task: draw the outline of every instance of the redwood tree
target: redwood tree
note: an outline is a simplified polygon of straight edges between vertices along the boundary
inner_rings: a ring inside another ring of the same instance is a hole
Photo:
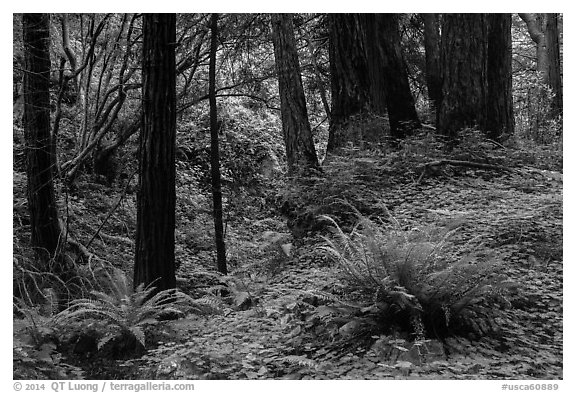
[[[441,101],[442,89],[442,83],[440,67],[440,43],[439,20],[438,14],[427,13],[423,14],[424,26],[424,41],[426,64],[426,79],[429,99],[432,113],[435,114],[439,107]]]
[[[487,91],[486,77],[487,69],[487,18],[485,14],[443,14],[442,21],[441,51],[442,99],[437,116],[438,131],[452,140],[456,139],[457,131],[470,127],[478,127],[484,130],[486,125],[487,109],[486,103]]]
[[[362,142],[357,138],[378,139],[379,135],[371,135],[375,133],[383,134],[382,124],[361,124],[365,120],[369,120],[367,115],[383,116],[388,114],[390,126],[390,135],[395,139],[401,139],[420,125],[409,85],[407,70],[401,49],[397,14],[329,14],[330,43],[330,59],[332,94],[332,117],[329,132],[328,151],[332,151],[349,141]],[[352,130],[359,127],[350,127],[350,119],[357,114],[353,121],[364,127],[364,135],[352,135]]]
[[[306,105],[294,33],[293,20],[292,14],[272,14],[272,32],[276,67],[278,75],[282,125],[287,157],[289,174],[296,171],[319,167],[318,161],[313,141]]]
[[[514,131],[514,122],[512,87],[512,44],[511,27],[512,21],[511,14],[502,14],[488,14],[488,21],[489,25],[488,38],[487,67],[487,97],[486,101],[487,107],[486,132],[487,136],[494,140],[498,140],[504,135],[511,135]]]
[[[366,21],[366,34],[365,43],[369,60],[370,76],[382,74],[384,85],[383,87],[390,125],[390,133],[392,138],[401,139],[420,126],[420,122],[418,118],[408,79],[407,67],[402,52],[398,23],[398,14],[366,14],[364,17]],[[373,103],[378,103],[376,99],[381,92],[373,91]],[[379,88],[374,77],[369,81],[373,87]]]
[[[32,246],[44,262],[56,256],[61,235],[53,181],[54,165],[55,161],[53,143],[50,133],[50,69],[51,65],[50,56],[50,29],[49,22],[50,18],[48,14],[22,14],[25,69],[23,86],[24,94],[24,128],[26,147],[27,195],[31,226],[31,240]]]
[[[369,70],[364,45],[364,34],[361,27],[361,21],[358,14],[328,14],[329,36],[329,50],[331,93],[331,117],[327,150],[332,151],[342,146],[355,137],[350,134],[347,124],[351,116],[366,114],[371,108],[371,91]],[[385,114],[385,98],[381,98],[382,104],[381,108]],[[384,91],[382,87],[380,91],[383,95]]]
[[[140,136],[139,185],[137,208],[137,219],[134,282],[135,287],[141,283],[154,286],[159,290],[175,288],[175,263],[174,259],[175,229],[175,189],[176,83],[175,72],[176,18],[175,14],[145,14],[143,20],[143,57],[142,74],[143,128]]]
[[[558,20],[559,14],[554,13],[547,14],[546,36],[548,55],[548,81],[554,95],[552,102],[550,115],[551,119],[563,114],[563,90],[562,75],[560,53],[559,33]]]

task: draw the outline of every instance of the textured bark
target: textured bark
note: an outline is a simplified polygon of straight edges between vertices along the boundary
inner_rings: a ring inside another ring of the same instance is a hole
[[[424,24],[424,40],[426,63],[426,77],[429,99],[432,113],[435,114],[441,101],[442,89],[442,82],[440,68],[440,42],[439,21],[438,14],[423,14]]]
[[[27,194],[31,225],[31,242],[40,257],[45,261],[56,256],[60,237],[60,229],[53,180],[53,167],[55,160],[52,155],[55,150],[52,146],[52,139],[50,133],[50,55],[49,14],[23,14],[23,32],[25,67],[23,87],[24,91],[24,128],[26,144]]]
[[[272,14],[272,26],[275,60],[278,77],[279,92],[280,96],[282,125],[288,164],[288,170],[290,174],[300,170],[305,171],[310,168],[318,168],[319,165],[312,137],[311,129],[308,117],[294,33],[292,14]]]
[[[375,75],[381,74],[383,78],[383,87],[389,119],[391,137],[395,139],[401,139],[420,126],[420,122],[418,118],[413,97],[411,93],[408,78],[407,67],[402,53],[397,14],[365,14],[366,24],[366,36],[365,43],[368,55],[371,78],[370,82],[373,87],[379,87]],[[373,106],[376,112],[380,112],[378,103],[381,92],[373,90],[372,94]]]
[[[455,140],[458,131],[468,127],[477,127],[483,130],[486,128],[487,66],[487,26],[485,14],[444,14],[442,20],[441,54],[442,74],[443,85],[442,90],[442,99],[438,116],[438,131],[450,139]]]
[[[217,255],[217,267],[219,272],[223,274],[227,274],[227,270],[222,209],[222,194],[221,185],[220,162],[219,145],[218,134],[219,130],[217,114],[216,97],[216,54],[218,43],[218,14],[212,14],[211,19],[211,42],[209,72],[209,98],[210,114],[211,136],[211,177],[213,200],[213,217],[215,228],[215,240]]]
[[[175,67],[176,18],[174,14],[145,14],[143,20],[143,67],[142,71],[143,85],[143,127],[140,138],[139,187],[137,206],[137,218],[134,286],[142,284],[155,286],[158,291],[175,287],[174,235],[175,225],[175,182],[176,88]]]
[[[547,14],[546,22],[547,21],[545,34],[546,38],[548,55],[548,81],[554,95],[552,102],[550,115],[551,119],[563,114],[563,90],[562,75],[560,53],[558,20],[558,14],[555,13]]]
[[[488,14],[488,20],[489,24],[488,41],[487,76],[488,89],[487,90],[487,117],[486,132],[488,137],[494,140],[498,140],[504,135],[511,135],[514,131],[514,122],[512,87],[512,57],[511,14]]]
[[[381,134],[383,130],[377,123],[371,124],[367,114],[381,116],[388,114],[391,136],[395,139],[403,138],[420,125],[409,85],[407,70],[401,49],[397,14],[330,14],[329,18],[330,26],[330,56],[332,91],[332,120],[329,131],[328,151],[333,151],[350,141],[363,142],[357,138],[379,139],[380,135],[371,135],[375,133]],[[360,115],[353,120],[364,128],[362,135],[354,135],[351,131],[360,127],[350,127],[349,120],[356,115]]]
[[[329,52],[331,87],[331,118],[327,151],[333,151],[355,138],[349,132],[347,124],[350,117],[368,112],[371,108],[371,92],[369,71],[364,44],[364,34],[361,28],[359,14],[328,14],[329,30]],[[385,105],[382,109],[385,113]],[[384,97],[381,102],[384,104]]]

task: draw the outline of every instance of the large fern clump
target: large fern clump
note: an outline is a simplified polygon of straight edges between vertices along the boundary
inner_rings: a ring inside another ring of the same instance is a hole
[[[107,291],[94,290],[90,292],[92,296],[72,301],[70,306],[55,316],[57,324],[64,327],[70,325],[85,322],[91,323],[102,336],[97,343],[99,349],[112,340],[135,340],[141,347],[145,347],[145,327],[155,323],[164,316],[181,315],[187,310],[200,312],[203,306],[185,294],[175,289],[159,291],[153,286],[146,287],[142,284],[134,288],[132,282],[125,273],[115,268],[107,281]]]
[[[350,233],[345,233],[331,217],[323,216],[330,224],[331,237],[324,237],[325,243],[321,248],[333,260],[337,262],[350,289],[361,294],[364,299],[369,299],[373,307],[379,311],[379,319],[386,325],[408,330],[419,336],[427,335],[440,337],[456,333],[462,329],[467,329],[480,334],[486,333],[494,327],[489,318],[485,319],[486,314],[484,305],[491,299],[502,299],[506,282],[501,272],[501,261],[494,256],[470,251],[469,244],[465,247],[467,254],[462,256],[448,240],[458,228],[452,230],[433,228],[405,231],[400,229],[398,224],[393,229],[385,230],[367,218],[360,217],[357,224]]]

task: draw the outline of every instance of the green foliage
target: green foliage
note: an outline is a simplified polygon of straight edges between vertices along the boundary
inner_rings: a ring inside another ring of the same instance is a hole
[[[498,274],[501,269],[500,261],[493,256],[469,251],[463,256],[451,255],[447,249],[449,237],[458,229],[443,231],[434,228],[423,230],[402,231],[398,228],[386,232],[370,220],[361,217],[350,234],[346,234],[331,217],[324,217],[330,223],[332,235],[321,248],[340,266],[350,288],[358,292],[380,310],[385,322],[395,324],[404,329],[410,328],[417,337],[425,333],[433,335],[449,335],[450,328],[459,326],[468,309],[499,294],[505,286],[504,278]]]

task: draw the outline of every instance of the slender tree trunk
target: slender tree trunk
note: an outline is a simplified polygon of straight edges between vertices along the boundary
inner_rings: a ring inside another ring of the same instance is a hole
[[[353,140],[357,137],[351,134],[347,123],[352,116],[366,114],[371,108],[371,91],[369,69],[364,48],[364,39],[359,14],[328,14],[329,30],[329,51],[332,105],[331,106],[331,119],[327,149],[331,153],[348,142]],[[379,91],[382,95],[382,110],[385,114],[385,99],[383,95],[384,91],[380,89]]]
[[[558,24],[558,14],[552,13],[544,14],[518,13],[522,20],[526,23],[530,37],[536,45],[537,71],[539,72],[542,82],[547,86],[551,88],[554,95],[548,116],[551,120],[562,114],[563,99],[562,78]]]
[[[426,63],[426,78],[431,112],[435,115],[441,101],[442,91],[442,82],[440,68],[440,42],[439,21],[438,14],[423,14],[424,24],[424,40]]]
[[[563,93],[562,72],[560,54],[558,19],[558,14],[552,13],[547,15],[547,22],[545,34],[546,38],[548,55],[548,81],[554,95],[551,106],[550,118],[555,118],[558,116],[563,114]]]
[[[136,250],[135,254],[134,285],[142,284],[155,286],[159,290],[175,288],[175,266],[174,255],[175,235],[175,163],[176,119],[176,84],[175,71],[176,19],[175,14],[145,14],[143,20],[143,67],[142,71],[143,87],[143,128],[140,138],[139,187],[137,209]]]
[[[520,18],[526,23],[530,37],[536,45],[537,69],[541,76],[542,80],[545,84],[548,84],[548,63],[549,63],[546,37],[544,33],[544,29],[546,25],[539,14],[529,13],[519,13]]]
[[[383,81],[390,126],[390,131],[392,139],[403,139],[420,125],[408,79],[407,67],[401,49],[397,14],[367,14],[367,31],[366,46],[373,49],[374,55],[368,57],[377,61],[368,63],[376,69],[369,74],[381,73],[384,77]],[[373,90],[373,104],[377,103],[375,92]],[[371,80],[372,86],[377,85]]]
[[[458,131],[470,127],[477,127],[485,131],[487,111],[486,101],[487,93],[487,26],[485,14],[444,14],[442,20],[441,55],[441,64],[443,85],[442,90],[442,100],[438,116],[438,131],[455,142]]]
[[[504,135],[511,135],[514,131],[514,122],[512,87],[512,57],[511,14],[488,14],[489,29],[488,36],[487,81],[488,85],[487,96],[487,121],[486,128],[487,136],[494,140],[498,140]]]
[[[210,113],[211,135],[211,176],[213,200],[213,216],[215,228],[215,239],[217,255],[217,267],[219,272],[223,274],[227,274],[226,254],[225,250],[224,231],[222,208],[222,198],[218,133],[219,129],[217,116],[216,95],[216,55],[218,43],[218,14],[214,13],[211,17],[211,41],[209,71],[209,97]]]
[[[317,169],[319,165],[312,137],[311,129],[308,117],[294,33],[292,14],[272,14],[272,27],[275,59],[278,76],[282,124],[288,164],[288,170],[290,174],[312,168]]]
[[[50,45],[49,22],[50,18],[48,14],[23,14],[23,32],[25,67],[23,87],[24,93],[24,125],[27,159],[26,163],[27,173],[27,194],[31,225],[31,242],[39,257],[45,262],[57,255],[61,235],[53,181],[54,150],[50,133]]]
[[[314,72],[315,83],[317,84],[323,106],[328,120],[331,121],[331,113],[325,87],[321,77],[320,67],[319,67],[316,54],[316,48],[312,39],[308,33],[306,32],[304,36],[311,59]]]

